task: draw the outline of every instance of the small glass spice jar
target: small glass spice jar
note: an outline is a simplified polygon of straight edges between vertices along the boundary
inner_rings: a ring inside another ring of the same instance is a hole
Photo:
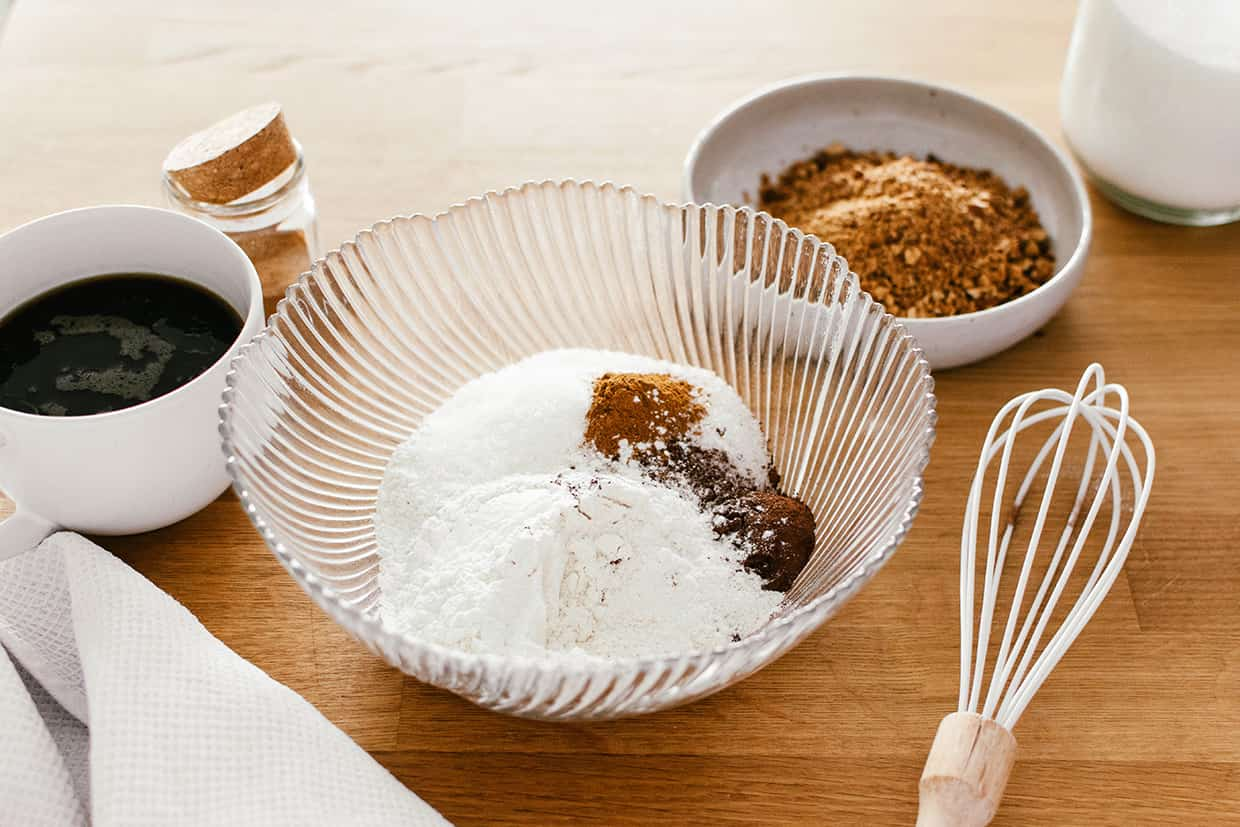
[[[318,253],[317,210],[300,144],[291,138],[277,104],[267,104],[244,111],[186,139],[170,153],[164,164],[163,183],[168,204],[223,231],[238,244],[254,264],[263,287],[265,309],[269,315],[289,285],[311,266]]]

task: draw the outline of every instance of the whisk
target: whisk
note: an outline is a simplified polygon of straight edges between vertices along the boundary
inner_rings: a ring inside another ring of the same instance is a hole
[[[1124,386],[1106,382],[1102,366],[1093,363],[1083,374],[1073,395],[1058,389],[1038,390],[1014,398],[999,411],[987,434],[967,502],[961,544],[961,665],[958,709],[941,721],[921,776],[918,827],[979,827],[991,823],[1015,759],[1016,740],[1011,732],[1030,701],[1098,608],[1121,570],[1137,532],[1147,502],[1155,468],[1154,448],[1146,432],[1129,414],[1129,398]],[[1024,520],[1021,507],[1049,457],[1050,465],[987,688],[983,683],[1001,579],[1017,523]],[[1109,501],[1110,519],[1098,556],[1081,590],[1039,653],[1053,614],[1081,558],[1101,510]],[[1029,427],[1056,422],[1018,486],[1005,520],[1001,518],[1013,451],[1018,436]],[[1065,468],[1081,468],[1075,498],[1052,549],[1041,547],[1059,477]],[[980,611],[975,628],[974,619],[976,558],[985,480],[998,462],[990,513]],[[1070,438],[1078,422],[1090,428],[1084,465],[1064,464]],[[1025,610],[1034,566],[1050,550],[1045,572]],[[1128,441],[1136,438],[1144,456],[1135,455]],[[1049,402],[1055,407],[1034,409]]]

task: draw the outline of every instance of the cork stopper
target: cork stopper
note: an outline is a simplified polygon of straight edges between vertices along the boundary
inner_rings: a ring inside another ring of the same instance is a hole
[[[196,201],[219,204],[232,202],[259,189],[291,166],[297,160],[297,150],[287,127],[279,104],[272,102],[250,107],[184,139],[170,151],[163,164],[166,175]]]

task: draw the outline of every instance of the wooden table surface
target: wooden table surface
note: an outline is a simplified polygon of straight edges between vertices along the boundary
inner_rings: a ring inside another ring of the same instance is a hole
[[[1037,336],[986,363],[937,375],[940,421],[921,516],[895,559],[839,616],[789,655],[735,688],[680,710],[603,725],[540,724],[490,714],[389,669],[320,614],[269,554],[229,494],[179,526],[104,543],[184,604],[226,644],[299,692],[425,799],[459,824],[646,823],[911,824],[917,778],[938,719],[954,708],[957,682],[957,554],[963,498],[986,423],[1003,401],[1027,388],[1071,384],[1088,361],[1099,360],[1132,391],[1133,407],[1159,445],[1159,473],[1143,530],[1123,576],[1079,643],[1054,673],[1016,730],[1021,752],[997,825],[1240,824],[1240,535],[1235,479],[1238,462],[1240,226],[1189,230],[1145,222],[1094,196],[1095,238],[1085,280],[1064,311]],[[694,135],[721,107],[758,86],[798,74],[855,70],[912,76],[967,87],[1058,136],[1057,89],[1074,10],[1071,2],[682,3],[658,2],[501,4],[376,2],[257,4],[18,0],[0,37],[0,229],[64,208],[103,202],[159,202],[159,162],[174,141],[218,117],[262,99],[279,99],[306,151],[328,246],[391,214],[435,210],[485,190],[544,176],[613,179],[676,200],[681,162]]]

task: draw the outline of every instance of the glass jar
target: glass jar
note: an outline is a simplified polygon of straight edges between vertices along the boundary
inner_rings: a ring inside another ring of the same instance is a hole
[[[1240,46],[1240,3],[1235,0],[1081,0],[1064,71],[1060,102],[1062,123],[1068,143],[1101,192],[1126,209],[1160,221],[1191,225],[1211,225],[1240,220]]]
[[[296,156],[294,163],[273,179],[246,196],[224,204],[197,201],[174,179],[165,172],[163,176],[164,192],[171,207],[202,220],[226,233],[243,249],[254,264],[263,287],[265,309],[269,315],[289,285],[308,269],[318,254],[317,211],[300,145],[294,141]]]

